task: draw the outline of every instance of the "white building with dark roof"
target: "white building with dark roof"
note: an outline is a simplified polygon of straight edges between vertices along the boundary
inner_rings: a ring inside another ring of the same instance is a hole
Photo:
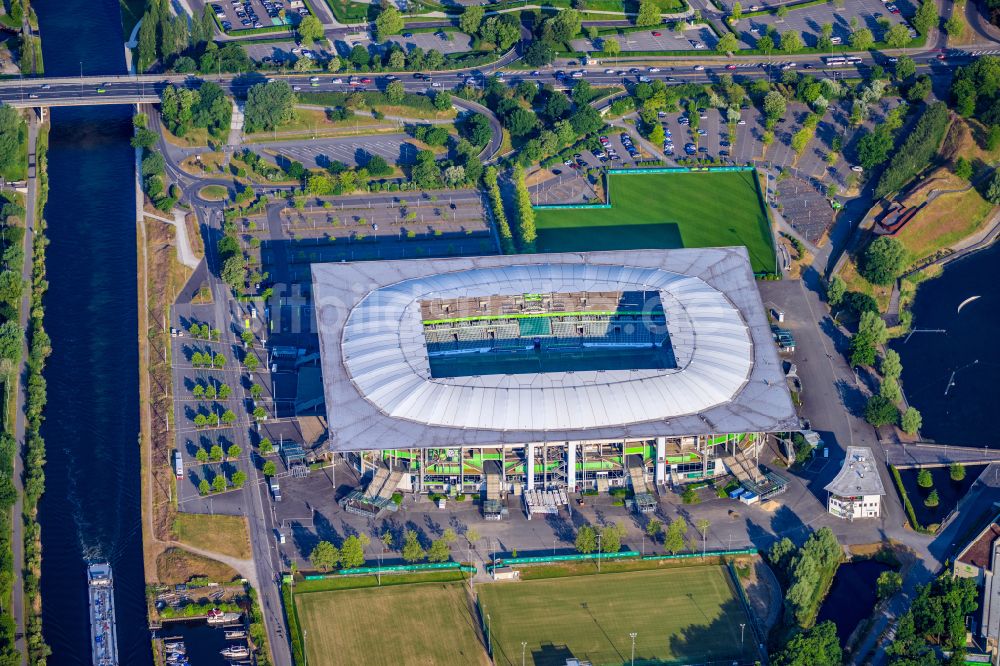
[[[848,446],[847,456],[839,473],[825,488],[828,492],[828,511],[833,515],[850,520],[861,518],[878,518],[881,514],[881,502],[885,492],[878,466],[869,447]]]
[[[311,266],[331,449],[346,453],[362,469],[384,466],[400,476],[399,488],[457,488],[470,493],[494,485],[500,493],[523,488],[600,488],[648,479],[660,483],[710,477],[727,471],[726,457],[743,454],[762,440],[761,433],[797,429],[797,420],[745,248],[622,251],[320,264]]]

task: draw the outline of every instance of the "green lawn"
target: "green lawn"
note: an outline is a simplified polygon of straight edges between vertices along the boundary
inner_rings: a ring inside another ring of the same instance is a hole
[[[540,252],[587,251],[599,250],[727,246],[742,245],[747,247],[754,272],[774,272],[775,256],[768,218],[759,201],[753,171],[642,174],[621,174],[609,176],[611,209],[545,209],[536,211],[537,247]]]
[[[722,566],[705,566],[658,571],[644,571],[482,585],[477,588],[484,621],[489,614],[495,663],[501,666],[516,666],[521,663],[522,641],[526,641],[525,664],[563,666],[569,656],[597,664],[629,664],[631,655],[630,632],[635,632],[635,664],[726,662],[741,658],[740,624],[749,622]],[[752,634],[746,631],[743,660],[755,659]]]

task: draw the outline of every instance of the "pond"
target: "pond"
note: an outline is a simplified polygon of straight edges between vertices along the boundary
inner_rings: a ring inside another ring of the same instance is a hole
[[[984,465],[966,466],[966,476],[961,482],[951,481],[949,467],[929,468],[933,481],[933,487],[927,490],[918,486],[917,479],[920,470],[915,468],[898,470],[919,524],[925,527],[934,524],[939,524],[949,513],[966,493],[984,469]],[[934,508],[925,507],[924,501],[932,490],[936,490],[939,497],[939,505]]]
[[[875,605],[877,595],[876,582],[879,575],[892,567],[874,560],[861,560],[840,565],[829,593],[821,608],[816,623],[831,620],[836,624],[838,636],[842,646],[861,621],[870,615]]]

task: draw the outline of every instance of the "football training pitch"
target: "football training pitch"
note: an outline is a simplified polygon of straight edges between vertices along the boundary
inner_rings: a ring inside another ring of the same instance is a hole
[[[724,663],[751,661],[755,658],[753,633],[747,625],[741,658],[741,623],[749,623],[723,566],[706,566],[525,581],[515,583],[482,585],[477,588],[484,621],[489,614],[495,663],[501,666],[519,666],[522,656],[522,641],[526,642],[524,663],[539,666],[563,666],[569,657],[592,661],[593,666],[630,663],[632,641],[629,633],[635,632],[635,664],[695,664],[713,661]]]
[[[774,272],[775,255],[768,217],[758,195],[755,170],[733,172],[690,172],[608,175],[611,209],[540,209],[536,211],[537,245],[538,252],[565,252],[630,249],[691,248],[744,245],[747,249],[754,272]]]
[[[467,588],[461,583],[423,583],[387,587],[306,593],[294,596],[300,627],[306,632],[305,649],[308,666],[337,666],[345,664],[385,664],[416,665],[461,664],[471,666],[486,666],[489,659],[476,631],[475,612],[467,598]]]

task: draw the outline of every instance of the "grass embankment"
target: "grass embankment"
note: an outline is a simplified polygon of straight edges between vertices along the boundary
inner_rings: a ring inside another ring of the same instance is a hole
[[[302,92],[297,95],[299,104],[332,107],[344,107],[361,108],[354,104],[349,104],[349,100],[362,100],[364,108],[380,111],[385,114],[417,119],[452,119],[458,115],[454,106],[440,111],[434,107],[432,98],[426,95],[407,92],[399,102],[391,103],[385,93],[371,91],[347,93],[333,92]]]
[[[162,584],[171,585],[186,583],[192,579],[201,577],[209,579],[215,582],[230,582],[239,576],[238,572],[223,563],[191,553],[181,548],[168,548],[160,553],[156,559],[156,570],[159,580]]]
[[[774,272],[775,260],[770,224],[759,199],[753,171],[716,173],[671,173],[609,176],[610,209],[583,210],[577,209],[542,209],[535,211],[539,252],[554,252],[625,249],[737,246],[747,246],[754,273]]]
[[[234,516],[178,513],[174,521],[174,529],[180,542],[240,559],[250,559],[251,553],[246,517]]]
[[[433,583],[425,584],[330,592],[295,593],[294,607],[298,622],[307,634],[305,655],[309,666],[328,666],[366,663],[487,665],[489,661],[479,636],[474,612],[467,587],[461,583]],[[386,640],[390,631],[399,640]]]
[[[727,661],[740,658],[740,623],[746,623],[747,619],[724,567],[706,566],[666,571],[654,571],[479,586],[481,613],[490,615],[494,658],[497,664],[513,666],[521,662],[521,641],[527,641],[526,662],[537,665],[564,664],[567,655],[597,663],[628,663],[631,651],[630,632],[636,632],[635,657],[639,663],[697,663],[713,660]]]

